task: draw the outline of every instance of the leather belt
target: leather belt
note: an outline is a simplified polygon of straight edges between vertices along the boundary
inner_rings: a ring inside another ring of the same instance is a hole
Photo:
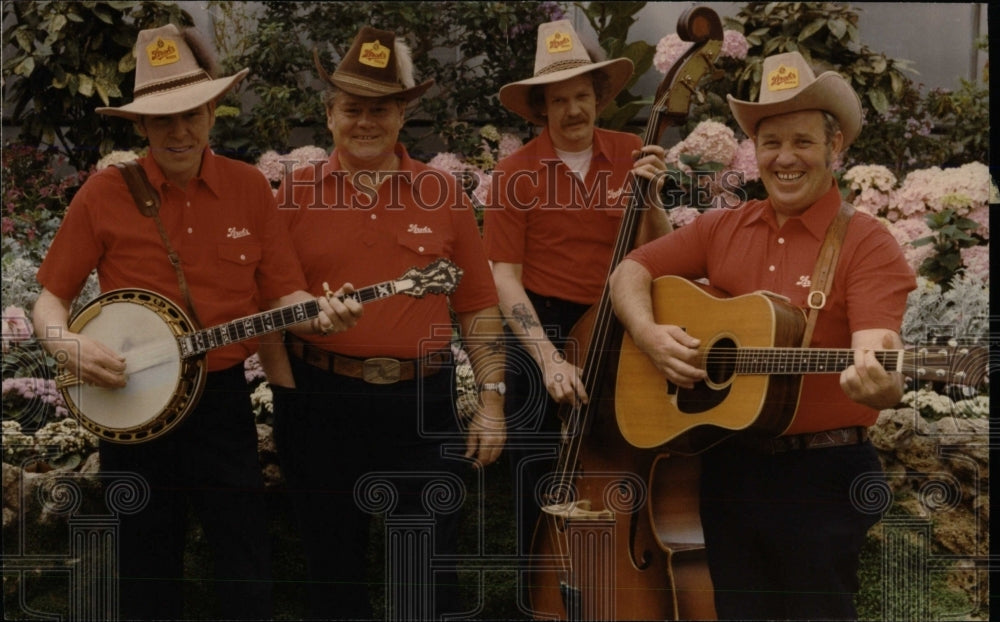
[[[840,446],[862,444],[868,440],[868,433],[867,428],[858,426],[842,428],[811,433],[765,438],[749,436],[737,436],[736,441],[737,445],[765,454],[774,454],[800,450],[819,449]]]
[[[289,333],[286,337],[286,348],[290,354],[312,366],[328,372],[362,380],[372,384],[393,384],[397,382],[427,377],[440,371],[450,360],[450,356],[444,352],[433,353],[422,359],[408,359],[404,360],[388,357],[377,357],[362,359],[342,355],[318,348]]]

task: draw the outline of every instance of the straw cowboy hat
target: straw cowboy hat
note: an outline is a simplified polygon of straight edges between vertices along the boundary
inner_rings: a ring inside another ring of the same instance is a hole
[[[536,125],[546,125],[546,119],[533,109],[529,101],[529,94],[533,86],[555,83],[593,71],[601,71],[608,77],[609,87],[597,104],[597,113],[601,112],[621,90],[632,76],[634,69],[631,59],[623,58],[598,62],[593,62],[587,50],[569,20],[559,20],[539,25],[538,29],[534,73],[533,77],[505,85],[499,91],[500,102],[506,108]]]
[[[828,112],[838,119],[844,138],[844,149],[848,147],[859,135],[862,123],[862,110],[860,98],[844,77],[834,71],[825,71],[817,77],[799,52],[792,52],[769,56],[763,60],[762,80],[758,103],[739,100],[727,95],[730,108],[736,120],[747,136],[754,138],[759,121],[767,117],[805,110],[819,110]]]
[[[98,107],[95,112],[106,115],[121,117],[136,121],[140,115],[170,115],[191,110],[209,102],[218,100],[249,73],[249,69],[244,69],[232,76],[215,79],[215,55],[194,28],[188,28],[182,32],[173,23],[157,28],[140,31],[134,51],[136,59],[135,85],[132,103],[119,107]]]
[[[351,47],[331,76],[320,63],[318,52],[314,49],[314,62],[318,72],[323,80],[348,93],[364,97],[392,97],[409,102],[423,95],[434,83],[433,78],[415,86],[411,54],[408,46],[392,32],[365,26],[358,32]]]

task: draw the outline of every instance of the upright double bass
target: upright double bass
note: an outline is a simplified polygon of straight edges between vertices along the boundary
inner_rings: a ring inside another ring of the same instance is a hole
[[[613,315],[607,284],[599,302],[582,317],[571,332],[567,357],[582,368],[582,380],[591,401],[583,405],[564,405],[559,411],[564,431],[556,468],[548,482],[540,519],[536,527],[529,569],[524,578],[528,581],[532,613],[538,619],[589,620],[650,620],[715,618],[711,584],[702,558],[696,558],[697,568],[686,567],[659,536],[652,512],[656,508],[692,502],[697,516],[696,475],[686,466],[680,479],[656,486],[658,495],[672,494],[677,487],[688,486],[675,500],[653,502],[649,488],[653,473],[675,460],[628,445],[617,428],[613,406],[614,378],[624,330]],[[722,45],[722,24],[716,13],[705,7],[693,7],[678,18],[677,35],[695,44],[675,63],[658,88],[643,138],[643,145],[658,144],[664,129],[684,121],[699,81],[710,72]],[[634,245],[649,181],[634,176],[629,180],[631,197],[620,226],[611,260],[612,271]],[[680,516],[689,516],[693,510],[681,508]]]

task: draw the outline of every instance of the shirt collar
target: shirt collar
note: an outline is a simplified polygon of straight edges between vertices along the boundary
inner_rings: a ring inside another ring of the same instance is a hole
[[[394,147],[394,151],[400,160],[398,171],[409,171],[416,174],[417,168],[415,162],[409,155],[403,143],[397,142]],[[340,150],[335,147],[328,160],[323,166],[322,177],[324,178],[340,171],[345,170],[341,164],[340,159]]]
[[[820,240],[824,239],[828,228],[839,210],[842,200],[837,183],[833,181],[829,190],[805,211],[800,215],[789,218],[788,221],[798,220],[811,235]],[[777,229],[777,220],[769,198],[762,202],[762,207],[754,218],[749,221],[762,220]]]
[[[556,154],[554,145],[549,131],[546,126],[539,135],[533,142],[535,151],[531,162],[535,169],[541,169],[545,168],[545,161],[558,160],[559,156]],[[608,157],[606,155],[609,151],[609,146],[604,131],[595,127],[592,148],[592,162],[607,161]]]
[[[210,148],[206,147],[203,152],[200,172],[193,178],[201,181],[206,188],[218,198],[222,195],[223,182],[219,171],[218,158]],[[140,163],[143,167],[152,186],[162,191],[165,185],[170,183],[155,160],[150,154],[140,159]]]

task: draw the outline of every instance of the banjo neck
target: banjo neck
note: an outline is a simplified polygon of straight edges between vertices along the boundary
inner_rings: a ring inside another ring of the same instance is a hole
[[[211,350],[267,334],[283,330],[293,325],[313,319],[319,315],[320,307],[317,299],[312,299],[236,319],[223,324],[189,333],[178,337],[181,358],[188,358],[201,355]],[[386,281],[362,288],[348,295],[335,296],[340,300],[352,299],[362,304],[389,297],[412,289],[412,279],[399,279]]]

